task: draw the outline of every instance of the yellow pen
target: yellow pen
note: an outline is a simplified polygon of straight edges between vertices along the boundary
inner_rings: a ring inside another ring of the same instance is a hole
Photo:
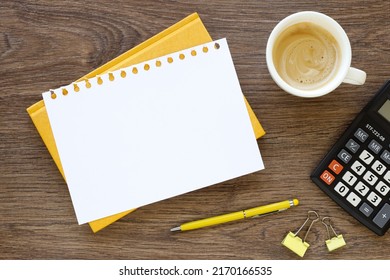
[[[298,199],[292,199],[267,205],[239,211],[218,216],[203,219],[186,223],[179,226],[171,229],[171,231],[185,231],[197,229],[209,226],[215,225],[247,218],[262,216],[262,215],[274,213],[286,210],[293,206],[297,206],[299,203]]]

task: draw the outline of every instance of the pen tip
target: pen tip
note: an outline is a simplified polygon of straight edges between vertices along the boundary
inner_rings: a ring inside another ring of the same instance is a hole
[[[173,228],[169,231],[173,232],[176,231],[180,231],[181,230],[180,227],[181,226]]]
[[[293,199],[293,202],[294,206],[300,205],[299,204],[299,200],[297,199]]]

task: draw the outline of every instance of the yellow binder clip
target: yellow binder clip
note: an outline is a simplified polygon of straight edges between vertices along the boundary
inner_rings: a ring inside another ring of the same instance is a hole
[[[283,245],[301,257],[303,257],[306,251],[309,247],[310,245],[306,241],[307,236],[313,224],[319,220],[319,215],[314,211],[308,211],[308,215],[307,218],[300,228],[299,228],[295,234],[291,232],[289,232],[282,242]],[[312,220],[311,224],[307,230],[303,240],[299,237],[296,235],[299,233],[309,220]]]
[[[334,229],[331,224],[330,219],[329,217],[324,217],[322,220],[322,222],[325,226],[327,230],[329,239],[325,241],[327,247],[330,252],[337,249],[342,247],[346,245],[346,243],[342,235],[337,235]],[[331,234],[329,228],[331,229],[334,235],[335,236],[331,238]]]

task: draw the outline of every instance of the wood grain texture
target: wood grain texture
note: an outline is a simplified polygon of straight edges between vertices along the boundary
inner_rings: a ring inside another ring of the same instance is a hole
[[[0,8],[0,259],[299,259],[296,255],[279,244],[288,231],[297,229],[305,219],[307,210],[318,210],[321,215],[332,217],[336,231],[344,235],[348,246],[328,254],[325,244],[326,230],[321,224],[316,224],[307,239],[311,245],[305,259],[389,259],[390,233],[379,238],[347,214],[311,182],[309,175],[320,160],[360,110],[386,80],[390,78],[390,2],[386,0],[366,1],[361,0],[297,1],[232,1],[101,1],[27,1],[1,0]],[[87,225],[77,226],[67,187],[28,116],[26,108],[41,99],[41,92],[69,83],[138,44],[195,11],[199,14],[214,39],[227,37],[243,91],[268,134],[258,141],[266,167],[263,171],[147,206],[139,209],[95,235]],[[278,88],[269,75],[265,61],[265,48],[268,36],[277,22],[288,15],[301,10],[316,10],[330,15],[342,25],[349,36],[353,50],[352,66],[365,70],[368,76],[365,86],[342,85],[328,96],[309,100],[290,96]],[[184,233],[172,234],[169,229],[183,222],[286,199],[297,196],[301,201],[301,206],[283,213]]]

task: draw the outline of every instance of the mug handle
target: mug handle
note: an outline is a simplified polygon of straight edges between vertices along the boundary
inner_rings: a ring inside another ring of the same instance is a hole
[[[343,83],[346,83],[356,85],[362,85],[365,83],[366,77],[366,73],[363,71],[359,69],[352,67],[350,67],[346,76],[344,80],[343,79]]]

